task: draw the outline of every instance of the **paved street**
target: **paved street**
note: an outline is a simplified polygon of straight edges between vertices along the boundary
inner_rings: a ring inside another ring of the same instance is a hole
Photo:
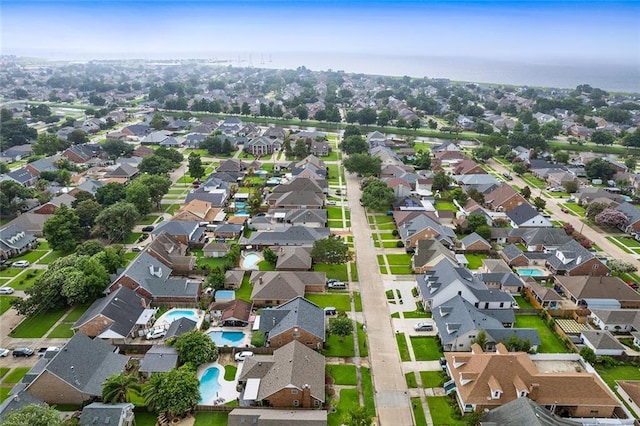
[[[352,213],[351,223],[359,274],[360,288],[363,305],[363,311],[367,328],[369,351],[378,417],[380,425],[410,425],[414,423],[410,406],[408,390],[402,370],[389,311],[387,304],[384,286],[377,262],[367,218],[363,208],[359,203],[361,192],[357,178],[354,174],[346,174],[346,180],[349,206]]]

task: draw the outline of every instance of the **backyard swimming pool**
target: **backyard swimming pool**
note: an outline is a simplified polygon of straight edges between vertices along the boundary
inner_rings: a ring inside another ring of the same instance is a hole
[[[219,302],[220,301],[234,300],[235,298],[235,291],[231,290],[217,290],[215,293],[215,301]]]
[[[258,268],[257,264],[262,260],[261,256],[258,255],[254,253],[247,253],[249,254],[245,255],[242,261],[242,268],[245,269],[257,270]]]
[[[169,324],[176,320],[180,318],[187,318],[199,324],[200,318],[196,310],[190,309],[171,309],[160,317],[156,322],[162,324],[163,322]]]
[[[534,268],[518,268],[516,269],[519,275],[524,276],[532,276],[536,277],[537,276],[544,276],[547,274],[542,270]]]
[[[212,331],[207,333],[217,346],[226,346],[237,347],[244,340],[246,336],[244,332],[240,331]]]
[[[206,369],[200,379],[199,390],[200,390],[201,398],[200,403],[209,403],[219,397],[219,393],[221,389],[220,377],[221,373],[221,367],[214,365]]]

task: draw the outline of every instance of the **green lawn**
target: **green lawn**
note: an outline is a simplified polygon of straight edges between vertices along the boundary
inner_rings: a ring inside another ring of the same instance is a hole
[[[418,310],[414,311],[407,311],[403,312],[403,317],[407,319],[427,318],[431,318],[431,313],[426,312],[421,310]]]
[[[199,412],[195,414],[195,421],[194,426],[226,426],[228,422],[228,412]],[[141,426],[138,423],[137,426]]]
[[[258,263],[258,267],[260,271],[275,271],[275,266],[272,264],[264,260]]]
[[[7,387],[0,387],[0,403],[7,399],[11,390],[11,388]]]
[[[2,383],[11,384],[15,384],[19,382],[27,373],[32,367],[18,367],[13,369],[3,377]]]
[[[43,257],[37,262],[40,264],[45,264],[47,265],[64,256],[66,254],[62,252],[57,250],[55,250],[50,252],[50,253]]]
[[[391,265],[410,265],[411,263],[412,255],[410,254],[387,254],[387,260],[390,266]]]
[[[416,388],[418,387],[415,372],[405,373],[405,379],[408,388]]]
[[[344,224],[342,220],[327,220],[329,228],[344,228]]]
[[[428,396],[427,401],[434,426],[435,425],[462,426],[466,424],[462,421],[454,419],[455,412],[451,405],[449,404],[448,397],[442,396]]]
[[[454,211],[454,212],[458,210],[454,203],[449,201],[437,201],[435,206],[436,210],[445,210]]]
[[[383,241],[382,243],[382,247],[385,248],[397,248],[398,246],[398,241]]]
[[[566,208],[568,209],[577,215],[581,217],[585,217],[586,211],[584,207],[576,203],[563,203],[565,204],[560,204],[561,206]]]
[[[135,412],[135,418],[136,426],[156,426],[157,420],[157,414],[150,412],[138,411],[140,412]]]
[[[513,297],[516,301],[519,307],[523,309],[533,309],[534,307],[528,299],[522,296],[518,295]]]
[[[396,333],[396,339],[399,350],[400,356],[401,361],[405,362],[407,361],[411,361],[408,345],[404,333]]]
[[[424,388],[433,388],[442,386],[442,377],[441,372],[437,371],[421,371],[420,374],[423,389]]]
[[[38,278],[43,274],[45,270],[41,269],[28,269],[27,272],[14,280],[11,285],[15,290],[19,290],[23,291],[33,286]]]
[[[390,272],[391,274],[396,275],[409,275],[413,274],[413,270],[410,265],[405,266],[397,265],[391,265],[389,266]]]
[[[2,295],[4,296],[0,296],[0,315],[1,315],[7,311],[11,306],[10,304],[11,300],[19,298],[16,296],[6,296]]]
[[[24,269],[20,268],[16,268],[10,267],[6,269],[1,271],[0,272],[0,277],[7,277],[11,278],[16,276],[20,274],[20,273],[24,271]]]
[[[418,396],[411,398],[412,408],[414,415],[415,422],[415,426],[427,426],[427,422],[421,400]]]
[[[482,267],[482,260],[487,258],[487,254],[465,254],[465,257],[469,263],[467,264],[468,269],[478,269]]]
[[[358,281],[358,271],[357,266],[355,262],[351,262],[350,266],[351,274],[351,281],[356,282]]]
[[[378,225],[385,224],[393,224],[393,218],[394,217],[385,215],[378,214],[370,217],[371,219],[369,223],[373,223],[371,220],[375,220],[375,221]]]
[[[342,220],[343,216],[341,207],[334,207],[330,206],[326,208],[327,212],[327,216],[329,220],[333,219]]]
[[[622,365],[606,368],[599,364],[597,364],[596,369],[602,378],[612,390],[615,388],[615,380],[640,380],[640,370],[637,366],[631,365]]]
[[[520,177],[533,189],[535,188],[542,189],[546,188],[546,183],[540,179],[530,174],[525,174],[521,176]]]
[[[225,368],[224,380],[229,381],[233,381],[235,378],[237,371],[237,367],[233,365],[225,365],[224,370]]]
[[[620,248],[627,253],[634,254],[634,252],[624,244],[619,241],[617,237],[607,236],[605,238]]]
[[[359,395],[357,389],[341,389],[339,396],[339,401],[336,407],[336,413],[328,413],[328,426],[339,426],[343,424],[348,413],[353,410],[359,407]]]
[[[141,220],[136,224],[140,225],[151,225],[161,216],[157,215],[148,215],[147,217]]]
[[[30,263],[34,263],[43,256],[47,253],[47,250],[34,250],[26,253],[18,257],[10,259],[13,262],[21,260],[26,260],[30,262]]]
[[[72,329],[70,328],[73,323],[61,323],[52,330],[47,336],[49,338],[69,338],[73,337],[74,333]]]
[[[142,235],[142,233],[140,232],[131,232],[125,239],[124,243],[127,244],[133,244],[137,242],[138,240]]]
[[[239,299],[247,301],[251,301],[251,298],[252,286],[250,282],[250,277],[246,275],[245,275],[242,282],[241,287],[237,290],[236,291],[235,295],[236,299]]]
[[[353,293],[354,301],[354,307],[356,312],[362,312],[362,303],[361,296],[359,292],[355,292]]]
[[[57,311],[53,311],[28,317],[21,322],[9,335],[15,338],[42,338],[47,332],[64,314],[66,310],[59,310]]]
[[[437,338],[434,337],[410,336],[411,343],[413,348],[414,353],[416,361],[422,361],[439,360],[443,355],[438,345]]]
[[[359,352],[361,357],[365,357],[368,356],[368,350],[366,336],[367,338],[366,333],[364,330],[364,326],[363,324],[358,322],[357,325],[358,338],[358,342]]]
[[[353,357],[355,354],[353,334],[342,338],[338,336],[329,334],[326,340],[325,348],[322,352],[325,356],[334,357]]]
[[[333,377],[335,385],[357,385],[356,369],[355,365],[336,365],[326,364],[326,372]]]
[[[306,293],[305,298],[323,308],[328,307],[335,307],[339,311],[350,311],[351,309],[350,296],[347,294],[328,294]]]
[[[349,281],[348,273],[346,264],[328,265],[330,264],[322,264],[314,264],[313,270],[317,272],[325,272],[327,280],[333,278],[345,282]]]
[[[379,230],[392,230],[396,229],[396,227],[394,223],[386,223],[384,224],[378,224],[378,226],[377,226]]]
[[[6,367],[0,367],[0,378],[5,376],[4,375],[10,370],[10,368]]]
[[[80,318],[91,305],[90,303],[87,304],[83,304],[74,306],[72,309],[64,318],[65,322],[75,322],[80,319]]]
[[[543,353],[568,353],[568,351],[564,344],[560,340],[558,336],[553,333],[540,317],[536,315],[516,315],[516,319],[515,328],[533,328],[537,329],[540,336],[541,342],[538,352]]]
[[[364,406],[366,411],[371,417],[375,417],[375,403],[373,385],[370,369],[365,367],[361,367],[362,383],[362,390],[364,402]]]

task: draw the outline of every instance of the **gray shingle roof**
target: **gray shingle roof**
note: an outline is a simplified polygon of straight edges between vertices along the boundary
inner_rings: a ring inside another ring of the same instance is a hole
[[[413,260],[414,265],[418,267],[422,266],[441,255],[446,257],[453,263],[457,263],[454,254],[441,243],[437,240],[434,239],[430,240],[418,240],[415,254]]]
[[[534,218],[540,214],[539,212],[530,205],[525,203],[505,213],[516,225],[520,225]]]
[[[266,333],[272,338],[293,328],[298,327],[325,341],[325,311],[313,303],[301,297],[297,297],[275,308],[262,311],[260,323],[260,330]]]
[[[162,345],[153,345],[146,353],[141,362],[139,371],[145,373],[151,373],[166,372],[176,367],[178,360],[178,351],[173,347]]]
[[[132,412],[134,407],[132,403],[124,403],[108,404],[95,402],[88,405],[82,409],[82,413],[80,417],[80,424],[83,426],[95,425],[108,426],[121,426],[121,420],[128,412]]]
[[[505,247],[502,250],[503,255],[508,259],[511,260],[523,255],[523,252],[518,247],[513,244],[510,244]]]
[[[190,319],[183,317],[177,319],[171,323],[169,327],[165,336],[165,339],[183,334],[196,328],[197,323]]]
[[[624,346],[608,331],[594,330],[585,330],[581,331],[581,335],[593,345],[597,349],[612,349],[623,350]]]
[[[329,228],[314,228],[296,225],[281,231],[261,231],[253,233],[249,239],[245,241],[241,239],[240,244],[249,244],[265,246],[285,245],[312,246],[315,241],[328,237],[330,233]]]
[[[507,426],[523,425],[530,426],[580,426],[582,423],[572,421],[555,416],[548,410],[532,401],[528,398],[517,398],[509,402],[491,410],[483,415],[481,424],[487,426]]]
[[[627,216],[628,220],[628,224],[632,224],[636,222],[640,221],[640,209],[633,205],[627,202],[621,204],[615,209],[623,213]]]
[[[35,243],[37,240],[35,236],[28,232],[20,226],[15,224],[10,224],[0,230],[0,249],[11,250],[11,249],[22,250],[30,244]]]
[[[463,247],[466,247],[477,242],[481,242],[483,243],[490,248],[491,244],[478,234],[475,232],[472,233],[464,237],[461,241]]]
[[[406,240],[417,233],[427,228],[432,228],[439,234],[441,241],[443,240],[450,244],[455,237],[455,232],[450,228],[443,226],[426,215],[420,215],[400,226],[398,230],[402,239]]]
[[[585,262],[594,258],[594,254],[587,250],[576,241],[572,239],[558,248],[555,253],[555,255],[548,257],[547,261],[551,267],[552,267],[557,271],[570,271],[581,265]]]

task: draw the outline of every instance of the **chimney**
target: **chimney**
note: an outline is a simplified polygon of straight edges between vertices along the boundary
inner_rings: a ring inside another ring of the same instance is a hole
[[[535,401],[536,401],[539,395],[539,384],[537,383],[533,383],[530,387],[528,396],[530,400]]]
[[[141,297],[140,300],[141,306],[144,310],[145,309],[147,308],[146,301],[145,299]]]
[[[300,406],[303,408],[311,408],[313,407],[311,395],[310,387],[307,383],[303,386],[302,393],[302,400]]]

